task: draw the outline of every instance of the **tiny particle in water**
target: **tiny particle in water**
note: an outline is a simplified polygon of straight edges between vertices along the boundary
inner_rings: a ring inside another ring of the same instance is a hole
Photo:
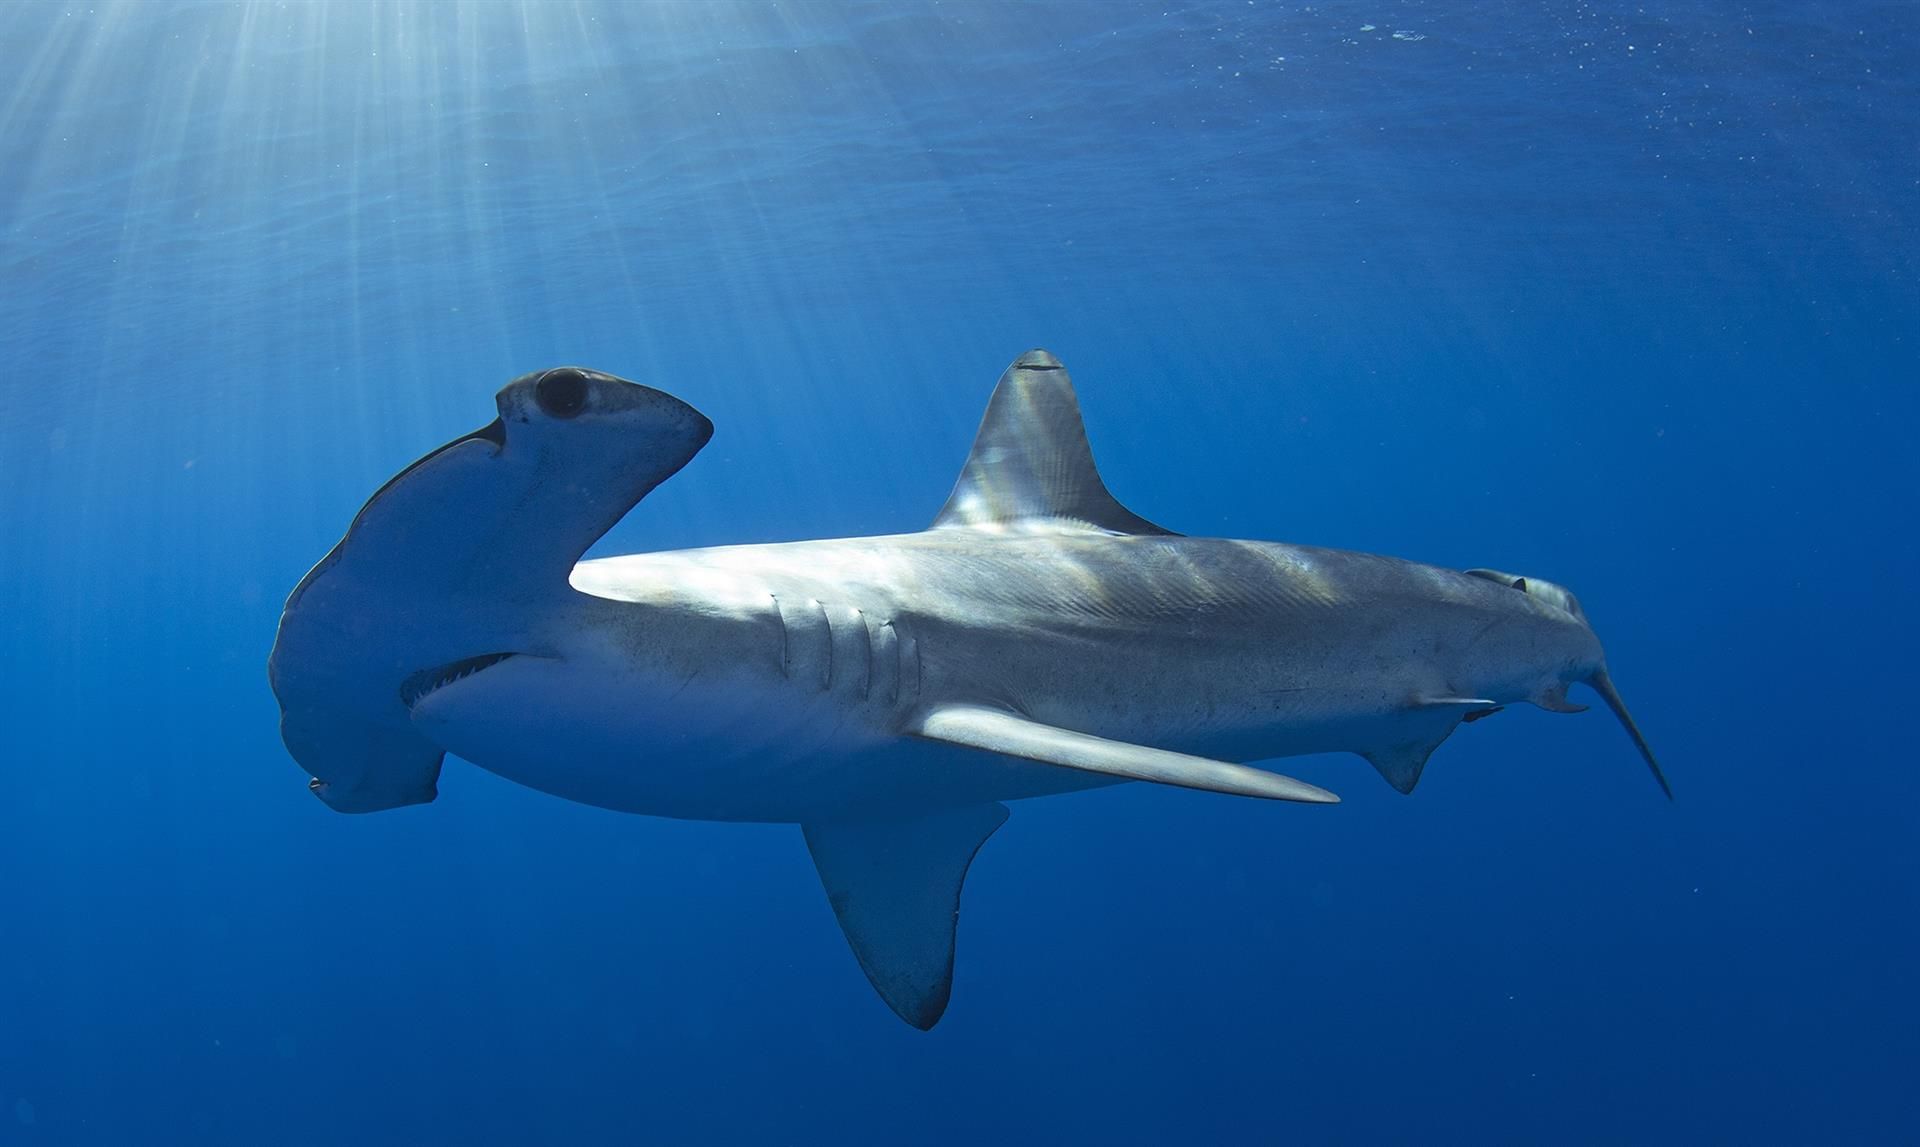
[[[24,1098],[17,1098],[13,1104],[13,1113],[16,1120],[20,1125],[27,1126],[33,1125],[37,1119],[34,1105]]]

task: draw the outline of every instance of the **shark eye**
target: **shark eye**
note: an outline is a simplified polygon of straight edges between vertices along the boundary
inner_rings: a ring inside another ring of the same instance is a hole
[[[535,398],[542,411],[554,418],[570,419],[578,415],[585,406],[588,393],[587,380],[580,372],[566,369],[548,371],[535,385]]]

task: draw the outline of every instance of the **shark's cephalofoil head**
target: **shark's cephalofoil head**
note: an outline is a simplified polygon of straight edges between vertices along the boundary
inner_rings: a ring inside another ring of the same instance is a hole
[[[1671,800],[1674,795],[1649,745],[1612,682],[1596,635],[1591,646],[1592,654],[1572,660],[1563,671],[1569,675],[1558,683],[1551,683],[1532,699],[1535,703],[1553,711],[1578,712],[1586,708],[1566,702],[1565,681],[1581,681],[1598,693],[1628,733],[1665,795]],[[1516,575],[1492,569],[1479,568],[1464,571],[1469,575],[1506,585],[1534,600],[1563,612],[1591,634],[1593,628],[1576,596],[1565,587],[1541,578]]]
[[[572,595],[567,576],[584,551],[657,485],[685,465],[711,437],[712,425],[701,413],[670,394],[595,371],[565,366],[521,377],[497,392],[495,422],[434,450],[390,479],[362,508],[344,537],[300,583],[288,598],[269,665],[270,680],[282,707],[282,737],[293,756],[313,775],[312,791],[338,811],[371,811],[433,800],[443,750],[413,727],[409,709],[428,693],[520,654],[541,652],[543,620]]]

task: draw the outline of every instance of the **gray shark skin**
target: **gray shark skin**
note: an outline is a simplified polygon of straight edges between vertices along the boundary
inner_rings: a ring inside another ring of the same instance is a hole
[[[532,788],[606,809],[676,818],[799,823],[836,913],[868,980],[907,1023],[930,1029],[948,1003],[960,888],[973,854],[1008,816],[1003,802],[1136,780],[1304,803],[1335,803],[1332,793],[1246,763],[1334,751],[1361,754],[1400,792],[1412,792],[1430,753],[1459,726],[1521,701],[1570,712],[1569,683],[1593,686],[1627,729],[1664,791],[1667,782],[1609,678],[1602,648],[1573,594],[1550,582],[1488,570],[1452,571],[1387,557],[1267,542],[1182,537],[1136,516],[1114,500],[1095,469],[1068,374],[1050,353],[1032,350],[1001,377],[959,481],[930,529],[916,533],[580,559],[588,547],[707,443],[712,424],[671,394],[571,366],[522,377],[497,394],[498,420],[429,454],[386,483],[288,600],[269,665],[286,745],[331,808],[358,813],[432,801],[445,752]]]

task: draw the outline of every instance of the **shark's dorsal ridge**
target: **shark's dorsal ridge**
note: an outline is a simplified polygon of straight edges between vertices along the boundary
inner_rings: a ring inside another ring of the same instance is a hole
[[[1022,355],[1003,374],[991,398],[959,480],[933,524],[934,528],[1045,526],[1094,529],[1123,534],[1179,536],[1127,510],[1109,493],[1095,466],[1071,380],[1057,358],[1041,348]]]

